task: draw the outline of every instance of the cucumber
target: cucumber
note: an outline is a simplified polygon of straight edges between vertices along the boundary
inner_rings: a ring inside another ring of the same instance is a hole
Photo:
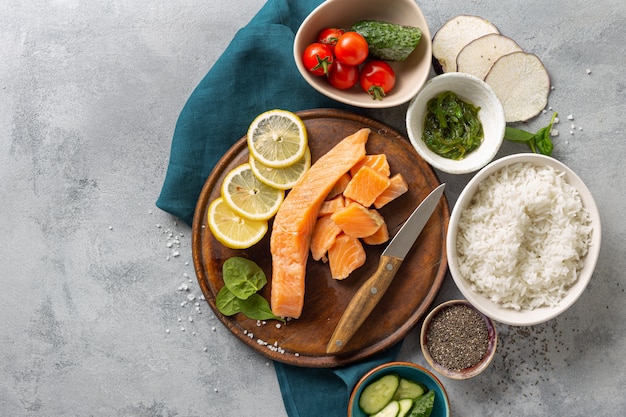
[[[414,401],[413,407],[407,417],[429,417],[433,409],[435,396],[435,392],[433,390],[429,390],[429,391]]]
[[[413,400],[408,398],[398,400],[399,406],[399,410],[397,416],[398,417],[403,417],[407,416],[411,409],[413,405]]]
[[[393,399],[398,400],[405,399],[409,399],[414,400],[423,395],[428,389],[421,383],[410,380],[403,378],[401,378],[397,389]]]
[[[418,27],[398,25],[398,24],[374,20],[364,20],[356,23],[349,29],[362,35],[366,40],[369,45],[369,57],[390,61],[404,61],[418,45],[422,36],[422,32]]]
[[[359,399],[359,405],[363,412],[369,415],[376,414],[389,404],[398,388],[400,379],[398,375],[391,373],[383,376],[367,385],[363,390]]]
[[[400,409],[400,405],[398,401],[392,400],[381,410],[378,412],[370,416],[371,417],[397,417],[398,413]]]

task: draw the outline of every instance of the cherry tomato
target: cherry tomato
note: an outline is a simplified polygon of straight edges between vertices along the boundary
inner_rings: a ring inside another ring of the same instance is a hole
[[[330,45],[333,50],[340,36],[344,34],[345,30],[338,28],[325,28],[319,33],[317,41],[318,42]]]
[[[343,34],[338,40],[335,46],[335,56],[337,60],[345,64],[354,66],[359,65],[364,62],[368,55],[369,49],[367,42],[363,36],[356,32],[348,31]]]
[[[305,48],[302,58],[304,65],[308,71],[314,75],[319,76],[328,75],[328,71],[334,60],[334,56],[330,46],[322,43],[317,42],[311,44]]]
[[[359,70],[357,66],[352,66],[344,64],[336,60],[329,70],[328,79],[329,83],[334,87],[341,90],[345,90],[355,86],[359,79]]]
[[[383,97],[392,90],[395,84],[396,80],[395,72],[387,62],[378,60],[377,60],[367,62],[361,70],[360,79],[360,84],[363,90],[372,96],[373,100],[382,100]]]

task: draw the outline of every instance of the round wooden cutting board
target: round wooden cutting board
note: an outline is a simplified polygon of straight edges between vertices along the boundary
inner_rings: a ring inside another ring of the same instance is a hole
[[[265,271],[269,284],[259,292],[269,301],[271,284],[271,256],[269,246],[269,232],[260,243],[246,250],[235,250],[224,247],[212,235],[206,223],[207,208],[211,201],[219,196],[222,179],[231,169],[247,161],[249,156],[244,136],[220,160],[205,183],[197,204],[192,231],[192,248],[195,271],[204,296],[219,320],[241,341],[270,359],[302,367],[336,367],[363,359],[392,346],[403,338],[422,318],[439,291],[447,269],[445,239],[450,214],[447,200],[443,198],[403,263],[394,280],[379,304],[339,355],[326,354],[326,346],[340,317],[355,291],[375,271],[385,244],[378,246],[366,246],[367,263],[340,282],[331,278],[328,264],[308,258],[304,307],[301,318],[289,320],[284,324],[274,320],[259,323],[240,314],[228,317],[221,314],[215,306],[215,297],[223,285],[221,264],[231,256],[242,256],[254,261]],[[345,137],[364,127],[371,128],[371,133],[366,148],[368,154],[386,153],[392,174],[401,172],[409,185],[409,191],[378,211],[385,217],[391,237],[421,201],[440,183],[432,168],[417,154],[407,139],[386,125],[367,117],[344,111],[327,109],[318,109],[299,112],[307,128],[313,162]]]

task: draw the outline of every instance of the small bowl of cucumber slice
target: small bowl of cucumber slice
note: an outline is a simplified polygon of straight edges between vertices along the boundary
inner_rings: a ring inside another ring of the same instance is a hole
[[[450,405],[446,390],[437,377],[426,369],[414,363],[397,361],[379,365],[365,374],[355,386],[351,394],[348,407],[348,417],[388,417],[448,417],[450,413]]]

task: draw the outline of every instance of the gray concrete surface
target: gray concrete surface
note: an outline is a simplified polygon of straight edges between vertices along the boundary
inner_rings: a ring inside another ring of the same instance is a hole
[[[167,166],[170,141],[177,115],[193,88],[215,62],[237,30],[246,24],[262,5],[263,0],[159,1],[4,0],[0,4],[0,379],[0,416],[286,416],[271,363],[236,340],[214,317],[205,303],[198,312],[186,296],[200,295],[191,260],[189,228],[154,207]],[[545,61],[554,85],[549,105],[562,116],[554,155],[574,169],[584,180],[596,198],[603,220],[602,252],[592,282],[580,300],[565,314],[543,325],[524,328],[500,326],[501,346],[490,370],[470,382],[444,380],[456,416],[622,416],[626,407],[626,333],[625,329],[626,243],[624,168],[626,117],[625,80],[626,54],[626,3],[604,0],[502,2],[497,0],[419,1],[433,32],[448,18],[461,13],[482,15]],[[370,113],[403,132],[404,107]],[[402,348],[401,358],[423,364],[415,329]],[[451,205],[470,176],[443,176]],[[452,281],[448,278],[437,301],[460,297]],[[548,120],[542,115],[527,126],[536,129]],[[522,151],[520,146],[508,144],[500,154]],[[182,283],[189,284],[189,291],[178,290]]]

